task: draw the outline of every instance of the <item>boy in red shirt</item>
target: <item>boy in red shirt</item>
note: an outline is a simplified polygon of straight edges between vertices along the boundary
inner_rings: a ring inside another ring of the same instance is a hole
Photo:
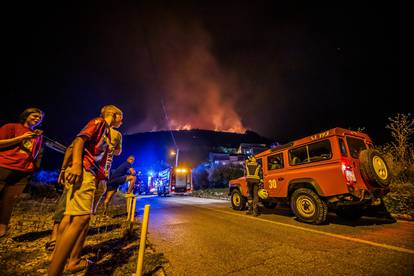
[[[4,125],[0,128],[0,237],[6,236],[7,228],[16,199],[23,191],[34,171],[38,167],[41,153],[42,137],[42,131],[34,129],[43,121],[44,112],[37,108],[27,108],[19,117],[19,123],[12,123]]]
[[[58,234],[55,251],[51,260],[48,272],[48,275],[59,275],[64,268],[67,258],[70,257],[65,271],[70,272],[80,271],[88,266],[88,260],[80,259],[79,256],[85,240],[93,207],[93,200],[97,181],[105,179],[105,166],[109,149],[108,141],[110,141],[110,127],[119,126],[123,118],[123,114],[120,109],[112,105],[108,105],[101,108],[101,117],[90,120],[77,136],[73,142],[72,156],[68,165],[59,177],[65,179],[65,188],[67,191],[67,198],[65,215],[59,226]]]
[[[53,218],[54,225],[52,230],[51,239],[45,244],[46,250],[50,251],[54,251],[55,246],[58,233],[58,229],[59,225],[63,218],[65,212],[66,204],[67,191],[65,189],[58,201]],[[122,134],[118,131],[114,129],[120,127],[123,121],[121,121],[116,125],[112,126],[110,129],[110,135],[111,141],[109,141],[109,152],[107,158],[105,171],[108,175],[112,162],[113,156],[119,156],[122,151]],[[97,185],[94,197],[94,209],[93,213],[95,214],[100,201],[102,196],[104,197],[106,192],[106,180],[100,180]],[[68,166],[69,163],[72,157],[73,145],[72,143],[67,149],[65,153],[61,171],[64,172]],[[58,183],[62,185],[66,184],[64,178],[63,180],[64,173],[62,173],[58,179]]]

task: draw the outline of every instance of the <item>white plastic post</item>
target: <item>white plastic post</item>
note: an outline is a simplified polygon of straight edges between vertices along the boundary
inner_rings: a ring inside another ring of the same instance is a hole
[[[136,204],[136,197],[135,195],[132,199],[131,197],[132,201],[132,210],[131,214],[130,218],[131,217],[130,221],[133,222],[134,222],[135,218]]]
[[[127,196],[126,199],[127,215],[127,221],[130,221],[130,213],[131,209],[130,211],[131,203],[131,198]]]
[[[150,205],[146,204],[148,205],[145,205],[144,210],[142,225],[140,240],[139,250],[137,262],[137,269],[135,275],[138,276],[142,276],[143,265],[143,261],[145,249],[147,232],[148,226],[149,217]]]

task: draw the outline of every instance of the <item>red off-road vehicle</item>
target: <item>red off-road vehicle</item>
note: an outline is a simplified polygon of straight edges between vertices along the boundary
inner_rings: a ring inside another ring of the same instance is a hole
[[[322,223],[326,220],[328,209],[334,210],[339,216],[349,219],[357,219],[361,217],[364,209],[370,206],[383,206],[382,197],[389,192],[390,174],[389,169],[384,159],[378,151],[374,149],[371,139],[364,133],[339,128],[335,128],[324,132],[291,142],[265,151],[256,155],[257,160],[262,164],[264,180],[263,187],[267,192],[269,198],[260,200],[266,208],[274,208],[278,202],[288,202],[296,217],[303,222],[318,224]],[[245,177],[241,177],[230,181],[229,186],[232,207],[237,210],[245,210],[248,192]]]

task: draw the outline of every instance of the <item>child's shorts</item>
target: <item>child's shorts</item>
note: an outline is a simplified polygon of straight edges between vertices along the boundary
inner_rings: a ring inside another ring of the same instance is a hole
[[[65,188],[67,191],[67,195],[65,215],[71,215],[71,216],[92,214],[93,210],[93,204],[94,196],[96,188],[96,177],[90,172],[83,170],[83,179],[81,185],[73,185],[66,182],[65,184]],[[67,172],[70,168],[65,171]]]

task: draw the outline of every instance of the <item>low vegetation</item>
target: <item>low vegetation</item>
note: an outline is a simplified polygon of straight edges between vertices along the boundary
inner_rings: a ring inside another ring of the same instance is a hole
[[[398,217],[410,219],[414,219],[414,148],[412,142],[412,136],[414,133],[414,120],[410,114],[397,114],[394,118],[389,118],[389,122],[385,127],[391,131],[392,141],[378,148],[386,158],[392,177],[392,182],[390,186],[390,191],[383,200],[389,212],[394,214]]]
[[[45,244],[49,239],[52,227],[52,217],[56,204],[57,197],[43,198],[37,197],[33,198],[26,194],[26,197],[22,197],[14,210],[10,226],[10,231],[7,237],[2,238],[0,244],[0,275],[45,275],[49,264],[48,258],[49,254],[45,248]],[[83,248],[82,255],[95,262],[88,269],[76,275],[131,275],[136,272],[137,259],[140,237],[140,225],[138,221],[133,225],[132,232],[126,220],[125,203],[124,198],[116,197],[116,204],[109,211],[109,219],[99,214],[93,217],[84,250]],[[144,275],[151,275],[162,270],[162,266],[168,262],[161,253],[157,253],[148,240],[144,260]]]
[[[228,188],[213,188],[211,189],[202,189],[193,191],[192,196],[196,197],[205,198],[209,198],[220,199],[229,200],[228,192]]]

